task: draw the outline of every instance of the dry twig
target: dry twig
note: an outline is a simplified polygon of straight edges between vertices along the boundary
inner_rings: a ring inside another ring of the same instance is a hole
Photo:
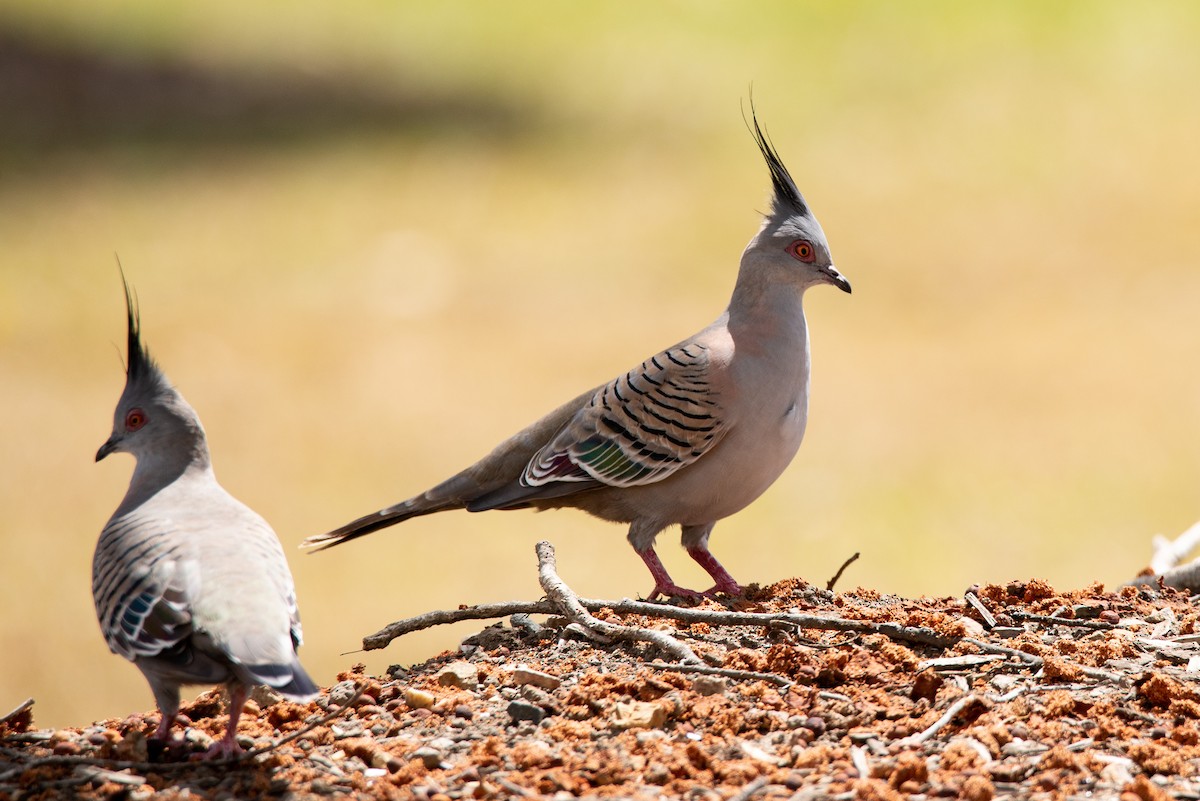
[[[535,547],[539,564],[539,583],[561,612],[574,622],[588,629],[618,640],[647,642],[657,646],[686,664],[703,664],[699,657],[685,644],[667,633],[645,628],[625,626],[602,621],[590,614],[577,596],[557,575],[555,553],[552,544],[542,540]]]
[[[553,603],[547,600],[519,601],[485,604],[464,607],[452,610],[436,610],[391,623],[379,631],[363,638],[363,650],[375,650],[384,648],[394,640],[407,634],[440,625],[447,625],[468,620],[483,620],[504,618],[514,614],[556,614],[559,610]],[[588,601],[583,601],[586,607],[593,608]]]
[[[0,725],[4,725],[13,720],[32,707],[35,703],[34,698],[30,697],[25,700],[14,709],[0,718]]]
[[[986,629],[990,629],[995,628],[997,622],[995,618],[987,607],[978,596],[976,592],[970,590],[965,593],[964,597],[967,603],[980,615],[983,624]]]
[[[841,577],[847,567],[860,558],[860,552],[856,552],[847,559],[839,568],[832,578],[829,579],[826,585],[826,591],[833,591],[834,587]]]
[[[965,708],[979,699],[973,694],[969,694],[960,698],[952,704],[941,717],[925,730],[898,741],[895,745],[905,746],[922,744],[934,736],[947,725]]]
[[[747,801],[768,785],[768,776],[760,776],[741,789],[738,793],[731,797],[729,801]]]
[[[942,635],[927,627],[915,627],[886,622],[874,622],[798,613],[762,613],[677,607],[671,605],[626,599],[616,601],[579,598],[580,606],[589,611],[608,609],[615,613],[672,619],[687,623],[704,623],[720,626],[766,626],[783,623],[803,628],[849,632],[859,634],[880,634],[900,642],[946,649],[960,640],[956,637]],[[425,628],[468,620],[497,619],[516,613],[535,614],[557,614],[561,609],[550,600],[496,603],[431,612],[392,623],[376,633],[363,638],[363,650],[373,650],[385,647],[396,638]]]
[[[1059,617],[1025,612],[1018,610],[1009,610],[1010,616],[1015,620],[1021,622],[1032,622],[1050,625],[1059,625],[1097,630],[1109,630],[1117,628],[1117,624],[1097,620]]]
[[[770,673],[721,668],[706,665],[653,662],[648,666],[661,670],[693,673],[720,676],[741,681],[765,681],[783,687],[789,687],[796,682],[781,675]]]
[[[1173,569],[1178,567],[1185,557],[1200,545],[1200,521],[1171,541],[1164,536],[1157,536],[1153,538],[1154,553],[1151,559],[1150,568],[1157,574],[1164,574]]]
[[[1186,590],[1193,593],[1200,591],[1200,559],[1196,559],[1180,566],[1180,562],[1200,544],[1200,521],[1172,540],[1157,535],[1153,539],[1154,552],[1150,564],[1151,574],[1136,577],[1126,586],[1153,586],[1161,581],[1163,585]]]

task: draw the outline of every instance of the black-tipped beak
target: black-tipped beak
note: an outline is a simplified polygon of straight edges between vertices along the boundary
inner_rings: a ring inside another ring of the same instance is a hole
[[[95,457],[95,461],[98,462],[110,454],[117,450],[118,440],[114,437],[105,442],[98,450]]]
[[[827,278],[829,282],[848,294],[852,292],[851,284],[833,265],[821,269],[821,271]]]

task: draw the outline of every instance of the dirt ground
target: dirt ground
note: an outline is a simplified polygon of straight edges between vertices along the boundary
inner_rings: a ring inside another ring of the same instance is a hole
[[[352,667],[313,704],[301,705],[260,696],[249,702],[239,730],[242,746],[262,752],[230,765],[189,761],[224,730],[225,704],[217,690],[185,707],[186,735],[152,762],[146,739],[158,720],[154,710],[77,729],[38,730],[28,710],[0,726],[0,797],[18,799],[303,799],[347,796],[385,799],[630,798],[733,799],[1066,798],[1200,798],[1200,653],[1196,611],[1185,593],[1168,589],[1095,586],[1063,593],[1036,579],[974,588],[962,598],[898,598],[863,590],[835,594],[794,579],[729,598],[689,606],[708,622],[619,612],[621,601],[595,612],[600,620],[668,633],[704,663],[684,665],[652,642],[604,641],[560,616],[517,616],[482,628],[457,650],[374,677]]]

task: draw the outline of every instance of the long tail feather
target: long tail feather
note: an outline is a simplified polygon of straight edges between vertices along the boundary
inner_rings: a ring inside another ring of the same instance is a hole
[[[417,502],[421,499],[411,499],[395,506],[386,508],[361,517],[326,533],[305,538],[301,546],[313,553],[350,541],[417,516],[433,513],[449,507],[443,506],[433,506],[423,507]]]

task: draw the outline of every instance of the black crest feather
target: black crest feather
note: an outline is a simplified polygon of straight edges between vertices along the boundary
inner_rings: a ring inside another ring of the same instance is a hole
[[[127,314],[127,362],[126,366],[127,384],[131,385],[148,381],[157,381],[161,374],[140,339],[140,315],[135,294],[131,288],[118,262],[125,295]]]
[[[774,191],[774,211],[778,213],[785,210],[803,215],[808,214],[807,206],[790,174],[775,150],[770,140],[761,127],[757,119],[752,98],[750,102],[751,118],[747,123],[770,170]]]

